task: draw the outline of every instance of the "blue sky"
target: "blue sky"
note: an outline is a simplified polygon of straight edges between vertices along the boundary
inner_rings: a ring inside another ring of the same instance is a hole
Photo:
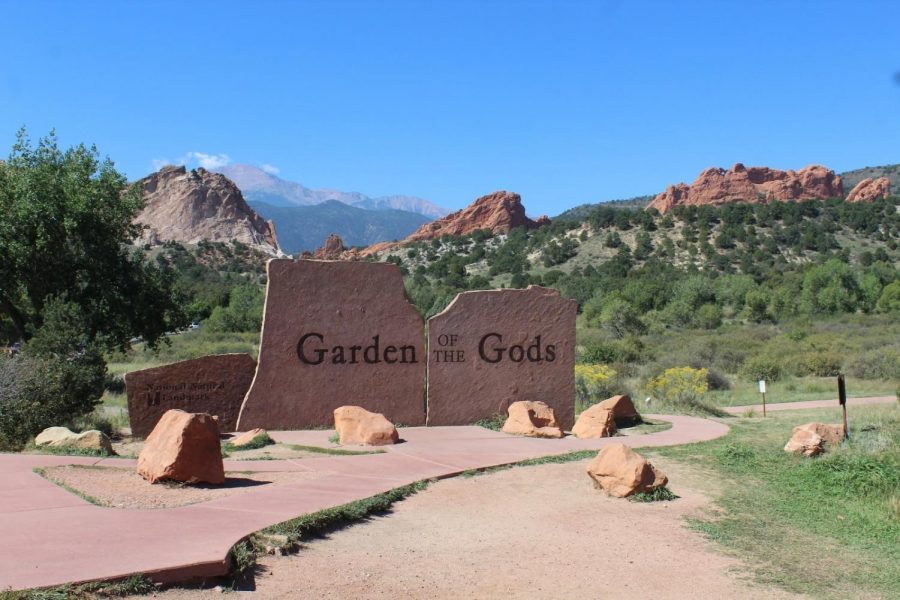
[[[455,209],[496,188],[520,192],[530,214],[555,214],[574,204],[659,192],[668,184],[693,179],[702,168],[739,162],[792,169],[819,162],[837,170],[900,162],[900,49],[895,28],[900,19],[899,2],[531,2],[527,1],[321,2],[2,2],[0,36],[6,50],[0,66],[0,155],[6,155],[21,124],[34,138],[55,127],[63,144],[94,143],[133,179],[152,171],[156,160],[229,161],[272,166],[283,177],[308,185],[379,195],[399,193],[421,196]]]

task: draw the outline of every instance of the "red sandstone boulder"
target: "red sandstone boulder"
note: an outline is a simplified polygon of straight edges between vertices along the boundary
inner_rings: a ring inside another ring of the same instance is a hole
[[[882,198],[889,197],[891,184],[889,179],[883,176],[877,179],[869,178],[862,179],[851,191],[847,196],[846,201],[851,203],[858,202],[870,202]]]
[[[845,438],[843,424],[826,424],[813,422],[794,427],[792,436],[783,449],[788,452],[801,452],[806,456],[813,456],[825,451],[825,445],[832,448],[839,446]]]
[[[214,484],[221,484],[225,481],[218,426],[212,416],[204,413],[189,413],[176,409],[165,412],[147,438],[138,459],[137,470],[138,474],[151,483],[168,480],[190,483],[204,482]]]
[[[651,492],[666,485],[668,480],[665,474],[626,445],[618,443],[604,447],[588,465],[586,471],[593,481],[596,488],[603,489],[611,495],[619,497],[626,497],[636,493],[642,493]]]
[[[357,406],[343,406],[334,410],[335,428],[342,444],[381,445],[396,444],[399,440],[399,435],[394,425],[380,413],[374,413]]]
[[[813,431],[800,427],[794,429],[792,436],[785,446],[783,451],[790,452],[798,452],[808,457],[818,455],[824,451],[824,439]]]
[[[530,437],[555,438],[561,438],[565,435],[555,420],[553,409],[543,402],[537,401],[517,401],[509,405],[508,412],[508,417],[502,428],[505,433]]]
[[[593,406],[581,413],[572,429],[572,434],[579,438],[600,438],[613,436],[617,431],[616,425],[612,410],[598,404]]]
[[[611,411],[615,424],[619,427],[629,427],[638,424],[642,422],[641,418],[634,405],[629,395],[617,395],[600,402],[597,406]]]
[[[811,165],[797,171],[790,170],[784,171],[762,167],[746,167],[738,162],[732,169],[712,168],[704,170],[690,186],[682,183],[670,187],[655,198],[648,208],[664,213],[676,206],[705,205],[721,205],[731,203],[768,203],[774,201],[791,201],[843,197],[843,187],[841,179],[834,171],[820,165]]]

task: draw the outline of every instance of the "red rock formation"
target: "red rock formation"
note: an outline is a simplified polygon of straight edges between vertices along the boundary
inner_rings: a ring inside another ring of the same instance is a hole
[[[819,165],[812,165],[797,171],[783,171],[762,167],[746,167],[738,162],[732,169],[713,168],[707,169],[689,186],[683,183],[672,186],[655,198],[648,208],[654,208],[663,213],[678,205],[721,205],[731,203],[768,203],[774,201],[789,201],[843,197],[842,179],[831,170]]]
[[[550,218],[542,215],[536,222],[527,217],[519,194],[506,191],[498,191],[478,198],[466,208],[424,225],[400,242],[382,242],[363,249],[361,255],[370,255],[406,245],[412,242],[431,240],[446,235],[466,235],[480,229],[488,229],[494,234],[507,232],[515,227],[536,228],[549,224]]]
[[[493,233],[504,233],[515,227],[536,228],[539,224],[527,217],[519,195],[515,193],[504,191],[498,191],[478,198],[466,208],[424,225],[405,239],[403,243],[438,238],[444,235],[466,235],[478,229],[489,229]]]
[[[846,202],[867,202],[890,196],[890,180],[884,176],[877,179],[870,178],[866,178],[860,181],[847,196]]]
[[[134,221],[148,227],[144,234],[145,240],[151,243],[174,241],[193,244],[203,240],[214,242],[238,241],[274,255],[280,253],[273,223],[265,220],[248,206],[236,185],[223,175],[200,168],[188,172],[184,166],[167,166],[135,183],[142,189],[145,207]]]
[[[324,245],[316,250],[311,257],[322,260],[339,260],[345,251],[345,248],[342,239],[337,234],[330,234],[326,240]]]

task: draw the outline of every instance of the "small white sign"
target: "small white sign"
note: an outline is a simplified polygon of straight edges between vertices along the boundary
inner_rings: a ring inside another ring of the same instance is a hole
[[[764,380],[760,380],[758,381],[759,387],[759,392],[764,394],[765,392],[766,394],[766,381]]]

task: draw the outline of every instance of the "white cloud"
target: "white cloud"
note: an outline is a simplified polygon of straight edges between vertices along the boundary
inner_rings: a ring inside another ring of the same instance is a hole
[[[173,164],[170,160],[166,158],[155,158],[151,160],[154,170],[158,170],[167,165]]]
[[[223,153],[217,154],[209,154],[201,152],[193,151],[187,153],[181,162],[186,163],[195,161],[200,166],[206,169],[211,170],[219,169],[226,166],[231,162],[229,156]]]
[[[264,163],[260,167],[263,171],[267,173],[272,175],[276,175],[280,173],[280,169],[275,166],[270,164]]]

